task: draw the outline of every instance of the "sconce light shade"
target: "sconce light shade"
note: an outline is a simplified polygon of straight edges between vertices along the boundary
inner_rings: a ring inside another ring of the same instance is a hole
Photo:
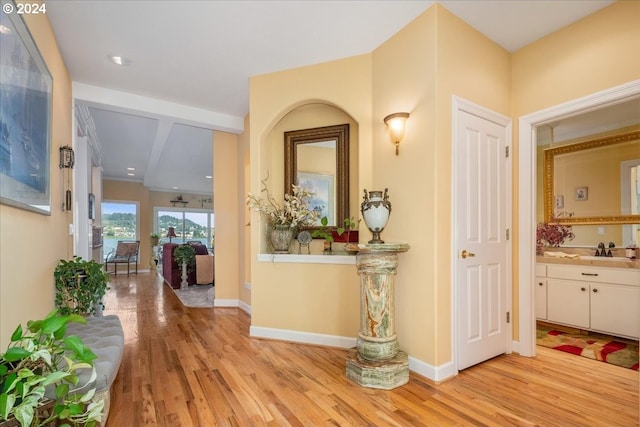
[[[74,164],[74,152],[71,146],[64,146],[60,147],[59,152],[60,150],[60,161],[59,166],[62,170],[62,168],[73,168]]]
[[[399,145],[404,137],[405,129],[405,125],[406,121],[409,116],[409,113],[403,112],[399,112],[388,115],[384,119],[384,123],[387,125],[392,143],[394,143],[396,147],[395,155],[398,155],[399,151]]]
[[[171,244],[172,239],[173,238],[178,237],[175,232],[175,228],[173,227],[168,227],[167,237],[168,237]]]

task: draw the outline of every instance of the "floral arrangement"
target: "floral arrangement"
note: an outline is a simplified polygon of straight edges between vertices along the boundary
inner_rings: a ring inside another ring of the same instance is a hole
[[[571,227],[558,224],[539,223],[536,232],[536,250],[537,254],[542,254],[542,249],[544,246],[553,247],[558,247],[564,243],[566,239],[571,240],[575,237]]]
[[[266,194],[262,197],[256,196],[251,193],[248,194],[247,205],[253,210],[266,216],[271,225],[287,225],[291,227],[302,227],[314,225],[320,213],[309,208],[309,200],[315,194],[300,186],[296,185],[292,185],[292,194],[284,194],[284,204],[280,205],[271,194],[266,185],[267,176],[262,182],[263,187],[261,193]]]

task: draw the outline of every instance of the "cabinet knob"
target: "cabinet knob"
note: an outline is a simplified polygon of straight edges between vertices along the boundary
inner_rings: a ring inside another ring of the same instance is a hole
[[[543,283],[541,282],[539,282],[539,286],[543,286]]]
[[[587,288],[583,287],[582,286],[581,291],[585,292],[583,291],[586,291],[586,289]]]
[[[597,287],[596,289],[595,287],[593,290],[594,293],[597,293],[598,291]]]

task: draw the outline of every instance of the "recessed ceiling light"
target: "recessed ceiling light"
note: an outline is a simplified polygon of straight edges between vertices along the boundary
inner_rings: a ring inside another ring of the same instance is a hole
[[[5,34],[11,34],[12,32],[10,28],[4,25],[0,25],[0,33]]]
[[[127,170],[131,171],[135,171],[135,168],[133,167],[127,167]]]
[[[176,190],[179,188],[177,186],[173,186],[172,189]]]
[[[126,175],[131,176],[135,176],[135,174],[133,173],[129,173]]]
[[[129,66],[132,62],[131,60],[125,57],[116,55],[111,55],[107,57],[109,58],[109,60],[118,65],[125,66]]]
[[[209,175],[205,176],[206,179],[213,179],[213,177]]]

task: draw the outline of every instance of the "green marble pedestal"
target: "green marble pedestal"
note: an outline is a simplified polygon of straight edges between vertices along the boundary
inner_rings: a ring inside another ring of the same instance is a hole
[[[383,244],[369,244],[349,245],[349,250],[358,250],[356,264],[360,280],[360,328],[357,340],[357,347],[348,353],[346,364],[346,376],[364,387],[392,389],[407,383],[409,378],[408,356],[400,351],[395,331],[394,310],[394,278],[396,274],[398,262],[398,253],[409,250],[409,244],[385,243]]]

